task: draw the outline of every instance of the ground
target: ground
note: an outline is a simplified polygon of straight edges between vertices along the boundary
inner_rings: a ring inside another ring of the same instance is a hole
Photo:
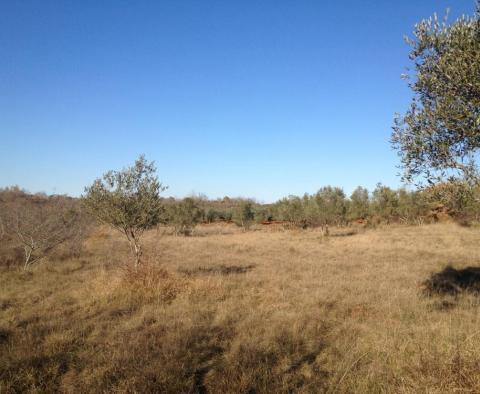
[[[145,266],[137,271],[124,268],[129,249],[120,236],[105,229],[98,229],[86,243],[86,250],[82,256],[61,261],[45,262],[26,273],[9,269],[0,272],[0,392],[67,392],[268,393],[294,392],[305,393],[427,393],[480,392],[480,301],[474,294],[425,295],[423,282],[449,265],[458,268],[480,266],[480,229],[449,224],[419,226],[386,226],[375,229],[333,229],[329,238],[314,230],[283,231],[276,228],[245,232],[230,226],[203,226],[191,237],[176,237],[159,230],[146,234]]]

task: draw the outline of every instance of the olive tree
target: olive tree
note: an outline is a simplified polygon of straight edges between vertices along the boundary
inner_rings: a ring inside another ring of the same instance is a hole
[[[320,225],[325,228],[323,229],[328,231],[328,225],[333,224],[339,225],[344,223],[347,210],[347,203],[345,194],[341,188],[329,186],[326,186],[319,189],[314,198],[318,206],[320,217]]]
[[[240,226],[245,230],[249,228],[254,219],[255,215],[252,202],[247,200],[245,200],[238,203],[235,207],[233,211],[233,215],[232,217],[236,224]]]
[[[402,223],[409,223],[422,224],[430,211],[430,205],[424,192],[418,190],[412,191],[402,188],[397,191],[398,206],[397,211],[398,217]]]
[[[188,197],[180,201],[170,205],[167,209],[167,223],[173,225],[176,235],[181,234],[186,236],[191,235],[195,226],[200,222],[204,214],[203,210],[201,209],[193,198]]]
[[[364,219],[368,217],[370,213],[370,200],[369,191],[365,188],[358,186],[352,193],[350,197],[349,212],[349,218],[354,220],[357,219]]]
[[[104,174],[102,178],[97,179],[91,186],[85,188],[85,194],[82,198],[84,205],[93,216],[100,222],[108,225],[124,234],[129,243],[134,258],[135,268],[140,264],[142,255],[141,238],[145,231],[155,226],[161,221],[163,208],[159,195],[167,188],[160,183],[156,174],[156,168],[153,162],[148,162],[142,154],[136,161],[134,165],[120,171],[110,171]]]
[[[274,204],[273,208],[274,215],[277,219],[289,222],[293,225],[300,227],[305,225],[305,219],[303,201],[300,197],[291,195],[278,201]]]
[[[410,58],[414,64],[414,75],[405,76],[414,95],[410,107],[403,116],[396,114],[392,136],[392,145],[399,153],[404,180],[422,185],[426,181],[430,184],[461,179],[471,185],[478,183],[478,156],[480,145],[480,2],[477,2],[477,12],[473,17],[463,16],[451,24],[439,20],[436,16],[422,21],[415,26],[414,38],[407,38],[407,42],[411,47]]]
[[[372,194],[372,204],[374,212],[388,223],[393,219],[398,216],[398,204],[399,206],[398,196],[397,192],[389,187],[378,183]]]
[[[254,212],[254,218],[257,223],[261,223],[266,221],[268,222],[272,220],[272,214],[271,210],[269,206],[265,206],[259,205],[255,207]]]
[[[216,210],[212,208],[208,208],[208,209],[205,214],[205,218],[207,223],[212,223],[216,221],[214,220],[217,220],[219,216],[219,214]]]
[[[315,198],[306,193],[302,199],[303,213],[302,211],[303,223],[303,227],[306,228],[307,226],[314,227],[322,224],[321,222],[322,214]]]

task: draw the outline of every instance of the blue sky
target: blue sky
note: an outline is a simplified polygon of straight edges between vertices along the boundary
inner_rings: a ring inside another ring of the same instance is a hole
[[[402,39],[420,19],[450,7],[452,19],[463,13],[473,14],[474,0],[338,1],[301,0],[183,1],[0,1],[0,186],[17,184],[33,192],[81,194],[84,187],[107,170],[121,168],[132,163],[141,152],[157,164],[160,179],[169,186],[168,195],[184,196],[194,192],[217,198],[225,195],[253,197],[268,202],[290,194],[310,193],[327,184],[341,186],[349,194],[358,184],[372,189],[378,181],[394,187],[400,186],[396,156],[388,142],[394,113],[404,111],[410,99],[410,92],[400,77],[408,65],[408,47]]]

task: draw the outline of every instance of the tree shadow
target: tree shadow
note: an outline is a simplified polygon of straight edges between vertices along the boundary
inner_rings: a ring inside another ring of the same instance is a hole
[[[222,264],[217,266],[207,267],[199,267],[192,269],[179,269],[179,273],[180,272],[188,276],[199,275],[224,275],[241,274],[246,273],[252,270],[256,266],[252,264],[246,266],[234,265],[226,265]]]
[[[348,231],[344,231],[335,233],[331,233],[330,236],[333,237],[347,237],[356,235],[359,233],[355,230],[350,230]]]
[[[445,269],[440,272],[432,274],[423,284],[424,288],[424,293],[429,296],[434,295],[456,295],[462,292],[466,292],[478,294],[480,293],[480,267],[469,267],[462,269],[456,269],[448,265]]]
[[[459,303],[448,300],[436,300],[430,305],[429,306],[430,310],[443,312],[447,312],[457,307]]]
[[[13,331],[1,328],[0,329],[0,345],[9,341],[9,340],[12,335],[12,332]]]
[[[193,386],[191,390],[191,394],[206,394],[208,391],[206,385],[205,379],[208,372],[215,368],[215,364],[220,360],[224,352],[224,349],[218,346],[215,346],[205,350],[207,351],[202,355],[201,360],[199,360],[201,366],[195,369],[193,375]]]
[[[291,373],[295,372],[299,369],[305,364],[306,364],[310,365],[314,363],[317,357],[326,347],[327,346],[323,345],[314,351],[308,353],[292,364],[285,372],[287,373]]]

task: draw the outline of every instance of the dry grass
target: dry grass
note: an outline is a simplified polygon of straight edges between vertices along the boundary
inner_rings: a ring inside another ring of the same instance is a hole
[[[133,274],[118,268],[126,258],[127,246],[114,233],[99,231],[88,242],[88,253],[78,259],[41,265],[30,273],[4,271],[0,273],[0,392],[72,392],[267,393],[295,392],[324,393],[427,393],[480,392],[480,302],[476,293],[457,292],[453,295],[425,296],[422,287],[424,281],[450,264],[458,269],[480,265],[479,230],[447,224],[418,227],[388,227],[362,232],[332,231],[333,236],[326,238],[316,231],[254,231],[243,233],[231,228],[201,228],[196,236],[187,238],[149,233],[146,247],[150,262],[143,271]]]

